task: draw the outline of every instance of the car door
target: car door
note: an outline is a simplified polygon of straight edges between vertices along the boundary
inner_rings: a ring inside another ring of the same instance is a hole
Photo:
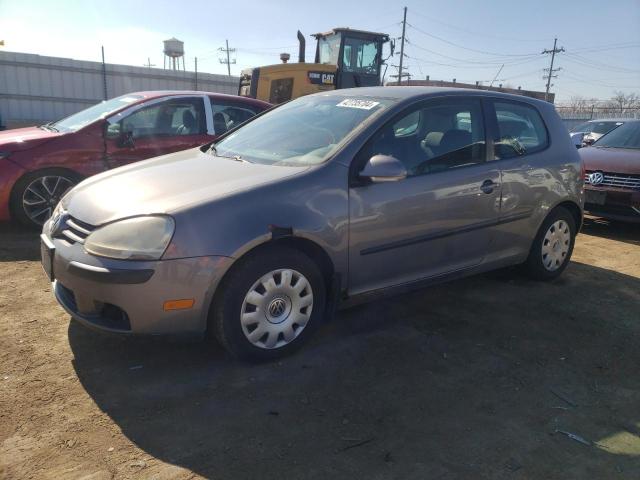
[[[520,255],[527,252],[538,226],[532,217],[556,181],[555,177],[558,173],[558,159],[545,153],[549,144],[548,133],[543,118],[533,105],[523,102],[494,98],[487,101],[490,134],[494,150],[491,160],[499,165],[501,173],[502,197],[499,221],[501,225],[494,248],[501,256]]]
[[[349,192],[350,210],[349,245],[349,293],[354,294],[437,276],[471,267],[481,263],[491,243],[500,205],[500,173],[496,162],[487,162],[483,108],[479,98],[452,97],[428,101],[410,108],[382,127],[367,143],[355,160]],[[357,173],[368,159],[377,154],[392,155],[403,163],[408,173],[406,178],[395,182],[365,183],[358,180]]]
[[[106,159],[110,168],[113,168],[137,161],[195,147],[205,143],[213,138],[208,132],[204,98],[200,96],[172,96],[150,101],[119,113],[107,119],[107,129],[105,135],[105,145]]]

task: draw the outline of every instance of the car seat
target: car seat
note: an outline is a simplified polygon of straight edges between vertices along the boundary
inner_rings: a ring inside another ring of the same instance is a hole
[[[226,133],[228,129],[225,117],[221,112],[213,114],[213,121],[214,131],[216,135],[220,135]]]
[[[195,133],[196,120],[193,114],[190,110],[185,110],[182,115],[183,123],[177,129],[176,133],[179,135],[190,135]]]

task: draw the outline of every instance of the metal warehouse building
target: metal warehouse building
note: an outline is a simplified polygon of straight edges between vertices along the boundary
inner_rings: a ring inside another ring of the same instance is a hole
[[[154,90],[198,90],[233,94],[237,93],[239,77],[183,71],[179,71],[111,64],[106,64],[103,72],[103,63],[14,52],[0,52],[0,124],[10,128],[22,126],[40,124],[59,119],[86,108],[105,99],[105,83],[107,93],[106,98],[110,98],[135,91]]]

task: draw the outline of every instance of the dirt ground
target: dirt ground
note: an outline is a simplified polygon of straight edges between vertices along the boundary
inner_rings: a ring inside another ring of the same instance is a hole
[[[56,303],[38,261],[38,245],[34,234],[5,225],[0,228],[0,479],[108,479],[112,478],[317,479],[338,478],[361,479],[639,479],[640,469],[640,229],[590,220],[578,237],[573,261],[561,279],[548,284],[529,281],[511,269],[445,284],[340,312],[300,353],[278,362],[253,366],[232,361],[216,346],[178,339],[142,339],[105,336],[75,324]]]

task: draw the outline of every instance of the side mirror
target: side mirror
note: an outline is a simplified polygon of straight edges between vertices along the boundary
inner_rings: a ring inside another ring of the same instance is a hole
[[[388,182],[401,180],[407,177],[407,171],[404,165],[399,160],[392,156],[384,155],[376,155],[369,159],[362,170],[359,174],[359,178],[367,179],[373,182]]]

